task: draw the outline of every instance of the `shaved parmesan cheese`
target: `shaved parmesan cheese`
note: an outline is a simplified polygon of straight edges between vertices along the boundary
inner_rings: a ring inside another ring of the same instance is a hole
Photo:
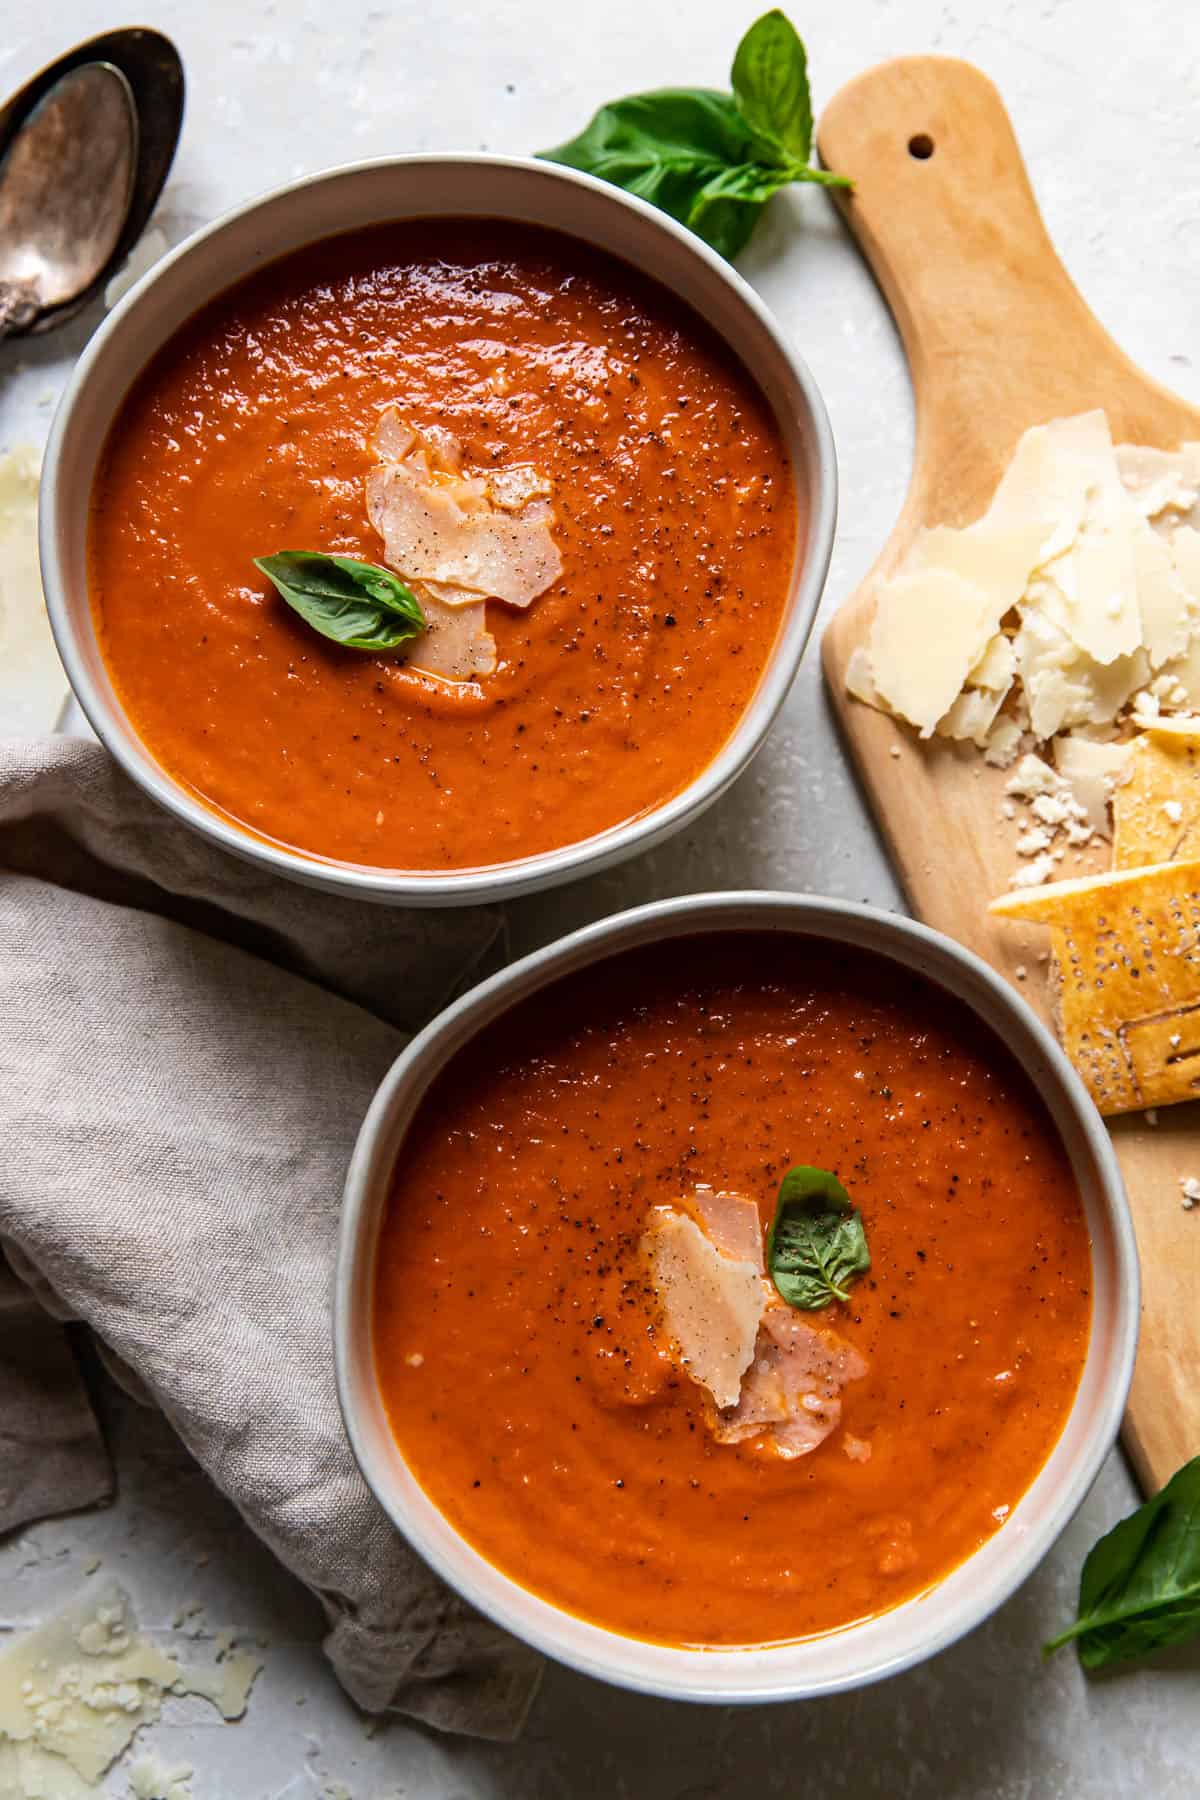
[[[227,1722],[241,1718],[245,1712],[251,1690],[264,1665],[263,1660],[249,1651],[226,1649],[212,1669],[193,1668],[187,1671],[176,1685],[177,1690],[208,1700]]]
[[[1133,539],[1136,585],[1142,637],[1150,665],[1155,669],[1183,654],[1200,621],[1200,610],[1177,571],[1177,552],[1140,520]],[[1200,561],[1198,557],[1195,571],[1196,583],[1195,592],[1200,596]],[[1200,548],[1200,534],[1187,533],[1195,538]]]
[[[666,1206],[652,1208],[642,1244],[667,1333],[676,1345],[682,1365],[692,1379],[707,1389],[718,1408],[737,1404],[743,1374],[753,1359],[756,1336],[765,1301],[764,1285],[756,1262],[724,1256],[692,1217]]]
[[[968,674],[968,686],[1006,694],[1011,686],[1016,669],[1016,657],[1011,641],[1002,633],[996,633],[990,640],[982,656]]]
[[[878,705],[879,697],[871,671],[870,655],[866,646],[859,645],[853,651],[848,662],[845,679],[847,691],[854,697],[872,706]]]
[[[413,587],[427,622],[427,630],[412,640],[407,659],[410,666],[452,681],[468,681],[493,672],[497,665],[496,640],[486,628],[486,604],[476,597],[465,603],[448,604],[426,584],[414,582]]]
[[[1031,571],[1071,550],[1080,530],[1090,490],[1105,491],[1118,480],[1108,422],[1102,410],[1056,420],[1028,430],[1020,440],[984,518],[994,528],[1022,529],[1034,523],[1041,528],[1041,542],[1029,566]]]
[[[1169,510],[1178,513],[1189,511],[1200,496],[1200,444],[1184,444],[1178,452],[1170,452],[1148,446],[1119,445],[1115,452],[1119,472],[1123,483],[1144,518],[1153,520]]]
[[[130,1793],[134,1800],[192,1800],[192,1790],[189,1784],[193,1771],[191,1765],[185,1764],[173,1767],[162,1762],[155,1756],[151,1755],[139,1759],[129,1770]]]
[[[717,1192],[706,1186],[699,1186],[682,1203],[723,1256],[752,1263],[760,1275],[764,1273],[763,1230],[756,1203],[752,1198],[731,1192]]]
[[[706,1419],[718,1443],[736,1443],[755,1438],[774,1454],[790,1459],[812,1452],[840,1422],[842,1386],[866,1373],[866,1363],[856,1350],[829,1328],[812,1324],[785,1304],[765,1272],[762,1227],[755,1201],[745,1196],[699,1187],[682,1201],[683,1210],[661,1205],[650,1209],[642,1244],[666,1329],[689,1376],[706,1389],[714,1404]]]
[[[159,1715],[162,1694],[181,1676],[178,1664],[138,1635],[125,1595],[109,1583],[53,1621],[25,1635],[0,1655],[0,1739],[12,1744],[27,1743],[44,1754],[61,1758],[86,1781],[96,1781],[130,1742],[141,1726]]]
[[[722,1411],[713,1428],[718,1441],[732,1443],[760,1437],[777,1455],[790,1460],[813,1452],[840,1423],[842,1388],[865,1374],[868,1366],[860,1353],[831,1329],[812,1323],[776,1298],[764,1311],[752,1368],[743,1380],[737,1404]]]
[[[1200,599],[1200,532],[1190,526],[1181,526],[1173,534],[1170,540],[1170,551],[1175,574],[1182,588],[1192,597]]]
[[[871,668],[879,695],[889,709],[917,727],[922,737],[929,737],[962,690],[969,672],[979,660],[999,623],[987,595],[955,575],[936,568],[895,577],[880,590],[869,645]]]
[[[1054,769],[1041,758],[1032,753],[1023,757],[1005,786],[1005,793],[1024,799],[1031,800],[1036,796],[1053,794],[1057,785]]]
[[[847,688],[855,697],[910,722],[924,739],[933,735],[975,742],[990,762],[1006,767],[1018,753],[1025,730],[1041,745],[1065,733],[1113,737],[1133,704],[1142,713],[1200,708],[1200,443],[1167,452],[1142,446],[1113,446],[1105,414],[1098,410],[1034,427],[1023,435],[983,517],[961,531],[942,526],[920,532],[895,577],[879,586],[869,637],[847,670]],[[1086,808],[1089,832],[1097,828],[1095,787]]]
[[[996,723],[989,734],[984,752],[984,759],[988,764],[1001,768],[1010,767],[1018,755],[1023,734],[1021,725],[1014,719],[1002,716]]]
[[[227,1658],[213,1671],[188,1670],[140,1635],[128,1596],[116,1583],[105,1583],[47,1623],[25,1634],[0,1653],[0,1792],[67,1800],[97,1791],[94,1786],[144,1726],[157,1719],[166,1693],[194,1693],[210,1699],[227,1718],[239,1717],[262,1662],[242,1652]]]
[[[66,679],[54,644],[42,592],[37,544],[38,456],[32,448],[22,447],[0,457],[0,731],[26,737],[54,731],[67,693]]]
[[[981,748],[987,745],[990,729],[1006,697],[1007,689],[993,692],[983,688],[970,688],[961,693],[936,727],[937,735],[959,740],[970,740]]]
[[[1044,533],[1037,521],[995,522],[990,516],[961,531],[946,527],[927,528],[918,533],[906,562],[906,570],[937,570],[952,574],[987,596],[989,610],[997,624],[1018,603],[1039,553]]]
[[[1066,579],[1068,631],[1080,648],[1095,662],[1104,665],[1134,654],[1142,644],[1134,551],[1135,516],[1121,486],[1110,454],[1111,481],[1102,487],[1089,488],[1073,551],[1065,554],[1061,573]]]
[[[1014,643],[1018,670],[1028,704],[1031,730],[1044,743],[1063,730],[1090,722],[1100,723],[1112,719],[1150,675],[1149,663],[1143,650],[1103,665],[1082,654],[1073,639],[1055,620],[1051,610],[1035,600],[1021,606],[1021,624]]]
[[[561,575],[561,559],[544,514],[532,517],[523,502],[544,490],[534,472],[523,469],[493,476],[505,493],[504,506],[492,505],[484,478],[461,474],[461,452],[456,440],[438,427],[416,433],[390,409],[380,419],[375,446],[388,452],[367,479],[367,511],[372,524],[384,540],[386,562],[406,579],[452,585],[481,598],[497,599],[524,609]]]
[[[1101,743],[1069,735],[1055,739],[1055,754],[1057,770],[1085,809],[1092,830],[1105,837],[1111,836],[1108,809],[1113,787],[1128,768],[1130,748],[1127,744]]]
[[[548,497],[552,491],[549,481],[529,465],[513,465],[490,472],[487,478],[487,489],[493,504],[505,510],[514,511],[520,510],[539,497]]]

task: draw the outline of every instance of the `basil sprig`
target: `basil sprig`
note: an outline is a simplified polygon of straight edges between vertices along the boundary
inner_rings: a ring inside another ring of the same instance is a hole
[[[1183,1466],[1159,1493],[1099,1540],[1084,1561],[1076,1622],[1044,1646],[1047,1655],[1074,1639],[1083,1668],[1093,1671],[1136,1658],[1200,1634],[1200,1455]]]
[[[348,557],[312,552],[286,551],[255,560],[255,566],[270,579],[284,601],[318,633],[346,647],[368,651],[384,651],[398,648],[427,628],[420,604],[406,585],[387,569]]]
[[[663,89],[618,100],[602,108],[578,137],[540,156],[603,178],[654,204],[691,229],[728,259],[745,246],[765,203],[778,189],[797,181],[849,187],[847,179],[810,165],[813,121],[805,50],[798,33],[780,10],[765,13],[748,31],[737,48],[731,74],[732,94],[706,89]]]
[[[850,1282],[870,1268],[870,1257],[861,1216],[835,1174],[807,1165],[790,1168],[781,1183],[775,1217],[768,1236],[767,1263],[772,1280],[784,1301],[800,1310],[819,1310],[834,1300],[848,1301]]]

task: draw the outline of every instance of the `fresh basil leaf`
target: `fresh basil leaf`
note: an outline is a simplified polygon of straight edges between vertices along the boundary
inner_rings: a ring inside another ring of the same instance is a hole
[[[831,186],[846,186],[845,179],[813,168],[772,168],[752,162],[727,169],[705,185],[697,196],[685,223],[721,254],[731,261],[745,245],[753,231],[763,204],[779,189],[797,181],[812,181]]]
[[[747,30],[736,51],[731,73],[733,96],[740,114],[760,142],[760,158],[785,164],[808,164],[811,151],[813,122],[805,48],[792,23],[776,8],[762,16]]]
[[[1133,1659],[1200,1634],[1200,1459],[1199,1455],[1183,1466],[1160,1492],[1098,1541],[1083,1564],[1077,1621],[1045,1646],[1047,1656],[1073,1638],[1084,1669],[1096,1670]]]
[[[416,597],[391,571],[353,558],[312,552],[287,551],[255,560],[255,566],[268,577],[286,603],[320,634],[346,647],[371,651],[391,650],[401,646],[426,628],[426,620]]]
[[[730,97],[713,91],[668,89],[632,96],[602,108],[579,136],[555,149],[539,153],[541,157],[597,176],[640,196],[685,224],[704,186],[734,165],[745,162],[752,154],[750,136]]]
[[[807,181],[827,186],[850,186],[846,179],[809,166],[812,124],[805,58],[801,41],[781,12],[767,13],[743,38],[732,73],[737,97],[708,89],[664,89],[627,97],[602,108],[578,137],[539,156],[602,178],[652,203],[694,231],[729,259],[745,246],[766,200],[784,184]]]
[[[733,259],[746,244],[754,228],[763,204],[780,188],[788,184],[792,178],[787,172],[751,163],[728,168],[705,185],[697,196],[685,223],[727,259]]]
[[[801,1165],[788,1170],[781,1184],[775,1217],[768,1237],[767,1266],[777,1290],[788,1304],[801,1310],[818,1310],[834,1300],[848,1300],[850,1281],[870,1268],[870,1257],[861,1216],[840,1181],[828,1171]]]

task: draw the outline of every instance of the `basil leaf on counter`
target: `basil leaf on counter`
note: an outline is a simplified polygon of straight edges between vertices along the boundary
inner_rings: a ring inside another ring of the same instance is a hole
[[[539,153],[541,157],[598,176],[650,202],[689,227],[711,184],[737,169],[753,168],[751,137],[731,98],[715,91],[666,89],[625,98],[602,108],[579,136],[554,150]],[[755,219],[749,216],[746,236]]]
[[[754,228],[763,204],[779,189],[789,184],[792,178],[788,172],[749,163],[728,169],[708,183],[694,202],[686,224],[729,261],[744,247]]]
[[[371,651],[392,650],[402,645],[426,629],[426,621],[418,601],[405,584],[389,570],[348,557],[311,552],[286,551],[255,560],[255,566],[268,577],[286,603],[320,634],[346,647]]]
[[[846,179],[810,166],[812,117],[804,47],[784,14],[772,10],[749,29],[738,48],[732,72],[734,95],[707,89],[664,89],[627,97],[600,109],[582,134],[540,157],[602,178],[654,204],[691,229],[729,259],[745,246],[765,202],[780,188],[798,180],[847,187]]]
[[[739,112],[756,137],[778,152],[781,160],[807,164],[810,156],[813,124],[805,47],[794,27],[782,12],[776,9],[762,16],[746,33],[737,50],[731,73],[733,96]]]
[[[768,1236],[767,1265],[773,1282],[783,1299],[798,1310],[818,1310],[834,1300],[849,1300],[849,1282],[870,1268],[870,1257],[861,1216],[835,1174],[807,1165],[790,1168],[781,1183],[776,1213]]]
[[[1200,1455],[1184,1465],[1159,1493],[1097,1541],[1083,1565],[1076,1622],[1043,1647],[1047,1656],[1074,1638],[1083,1668],[1096,1671],[1200,1634]]]

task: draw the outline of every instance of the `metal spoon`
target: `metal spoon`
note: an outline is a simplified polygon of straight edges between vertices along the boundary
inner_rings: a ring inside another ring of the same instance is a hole
[[[116,249],[129,212],[138,160],[138,119],[130,84],[113,64],[100,61],[77,67],[59,79],[24,120],[0,164],[0,337],[29,328],[39,314],[72,301],[94,283]]]

